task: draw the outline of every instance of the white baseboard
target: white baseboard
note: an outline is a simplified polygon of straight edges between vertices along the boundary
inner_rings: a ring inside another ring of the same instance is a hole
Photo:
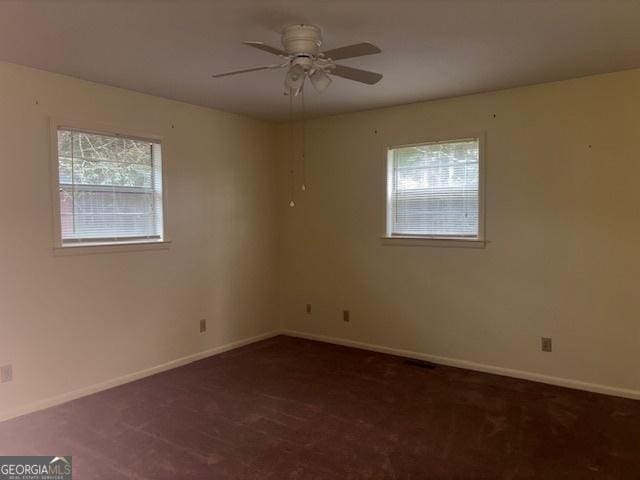
[[[586,382],[525,371],[484,364],[458,359],[427,354],[419,352],[393,348],[333,337],[284,329],[281,334],[291,336],[362,349],[404,357],[419,359],[438,364],[461,368],[522,379],[591,392],[633,399],[640,400],[640,391]]]
[[[579,381],[575,380],[484,364],[458,359],[433,355],[407,350],[399,349],[339,338],[284,329],[280,331],[276,330],[216,347],[143,370],[132,373],[35,402],[16,409],[0,413],[0,421],[6,420],[47,408],[165,371],[205,358],[212,356],[246,345],[270,338],[280,334],[362,349],[404,357],[420,359],[439,364],[528,380],[581,390],[633,399],[640,400],[640,391]]]
[[[114,387],[178,367],[246,345],[270,338],[280,334],[280,331],[276,330],[219,346],[174,360],[149,368],[68,392],[31,403],[22,407],[4,412],[0,412],[0,421],[6,420],[47,408]]]

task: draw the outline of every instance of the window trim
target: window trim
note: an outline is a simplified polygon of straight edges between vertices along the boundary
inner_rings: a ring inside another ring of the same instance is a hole
[[[385,191],[384,234],[380,237],[382,245],[407,246],[469,247],[474,248],[484,248],[487,242],[486,233],[485,184],[486,183],[485,132],[465,132],[455,135],[444,135],[428,138],[423,138],[419,141],[412,141],[405,143],[387,145],[384,150],[385,167],[384,171]],[[413,235],[392,235],[390,231],[391,225],[391,184],[389,180],[393,167],[391,150],[396,149],[438,143],[445,143],[465,140],[466,139],[478,139],[478,235],[473,237],[461,236]]]
[[[119,127],[87,121],[80,121],[50,117],[50,182],[53,216],[52,221],[53,243],[53,252],[57,255],[97,253],[149,250],[167,250],[171,243],[168,230],[167,199],[166,153],[163,147],[161,164],[162,180],[163,237],[159,239],[133,239],[129,241],[117,242],[109,241],[103,242],[97,241],[93,242],[89,241],[63,244],[62,237],[59,187],[58,130],[64,129],[101,135],[120,136],[132,139],[147,141],[163,145],[162,137],[156,134],[151,134],[128,128]]]

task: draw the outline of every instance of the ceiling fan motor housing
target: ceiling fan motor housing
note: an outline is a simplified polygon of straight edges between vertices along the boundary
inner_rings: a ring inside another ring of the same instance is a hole
[[[283,31],[282,36],[282,43],[286,52],[291,55],[312,56],[314,57],[318,55],[322,41],[320,28],[312,25],[298,24],[287,26]]]

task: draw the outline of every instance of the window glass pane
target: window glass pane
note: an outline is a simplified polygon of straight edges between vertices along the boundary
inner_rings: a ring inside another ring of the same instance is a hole
[[[80,132],[73,132],[73,138],[72,142],[74,158],[79,160],[98,161],[104,161],[124,163],[137,163],[150,166],[152,162],[151,153],[149,146],[150,142],[121,137],[109,136]]]
[[[437,143],[398,148],[391,151],[390,206],[390,233],[398,235],[455,236],[474,237],[478,236],[479,184],[479,148],[477,139]]]
[[[160,145],[147,141],[67,130],[58,130],[58,153],[61,227],[63,244],[84,241],[116,242],[134,238],[162,238],[162,193]]]
[[[120,163],[105,161],[88,161],[75,159],[73,163],[72,179],[69,183],[74,183],[80,185],[116,186],[133,187],[141,187],[152,188],[152,167],[144,165]]]

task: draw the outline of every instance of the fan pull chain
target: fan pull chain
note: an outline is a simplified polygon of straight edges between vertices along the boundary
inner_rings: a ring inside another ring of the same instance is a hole
[[[291,149],[290,156],[290,199],[289,206],[294,208],[295,204],[294,199],[295,181],[294,170],[295,154],[295,150],[293,142],[294,137],[293,130],[293,95],[290,89],[289,94],[289,144]]]
[[[304,88],[301,93],[302,125],[302,158],[301,167],[302,181],[301,190],[306,192],[306,127],[306,120],[305,101]]]

